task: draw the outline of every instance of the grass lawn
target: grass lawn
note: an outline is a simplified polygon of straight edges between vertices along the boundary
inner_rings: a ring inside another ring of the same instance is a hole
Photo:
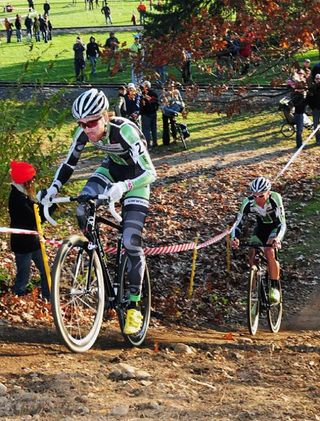
[[[105,21],[104,14],[101,14],[102,0],[99,0],[99,5],[97,8],[94,0],[94,10],[86,10],[84,0],[57,0],[52,1],[48,0],[51,7],[50,12],[50,20],[54,28],[88,26],[105,26]],[[108,0],[108,4],[111,10],[112,21],[114,25],[131,25],[131,18],[133,11],[137,19],[137,25],[139,22],[137,8],[139,0]],[[24,17],[28,12],[28,5],[27,0],[10,0],[7,2],[2,0],[0,4],[1,6],[0,20],[6,17],[14,20],[17,13]],[[44,0],[34,0],[35,10],[38,14],[43,14],[43,8]],[[10,13],[3,12],[3,6],[9,3],[14,6],[14,11]]]

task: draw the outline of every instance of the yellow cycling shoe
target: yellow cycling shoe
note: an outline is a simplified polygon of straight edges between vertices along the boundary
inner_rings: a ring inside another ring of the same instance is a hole
[[[135,309],[130,309],[127,311],[127,315],[124,330],[124,334],[128,335],[137,334],[141,329],[143,321],[143,317],[140,311]]]

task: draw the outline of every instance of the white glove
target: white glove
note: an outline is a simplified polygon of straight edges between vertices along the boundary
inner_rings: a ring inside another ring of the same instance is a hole
[[[126,182],[124,182],[120,181],[112,185],[110,189],[108,186],[106,190],[105,190],[104,194],[108,196],[111,202],[115,202],[120,200],[122,198],[123,194],[127,192],[129,190]]]
[[[47,189],[43,189],[37,193],[37,199],[41,204],[45,204],[52,198],[56,196],[59,191],[57,186],[53,184]]]

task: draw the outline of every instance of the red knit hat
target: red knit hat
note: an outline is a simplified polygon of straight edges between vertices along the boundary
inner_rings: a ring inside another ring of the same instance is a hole
[[[31,180],[36,175],[36,171],[34,167],[30,164],[26,162],[21,162],[13,161],[10,163],[11,171],[11,177],[13,182],[19,184],[23,184]]]

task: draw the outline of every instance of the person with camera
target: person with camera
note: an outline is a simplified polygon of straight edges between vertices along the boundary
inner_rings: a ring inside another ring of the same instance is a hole
[[[174,144],[177,140],[177,136],[175,124],[175,118],[178,114],[184,110],[185,106],[184,101],[183,101],[179,90],[174,82],[171,82],[165,90],[164,88],[161,98],[161,103],[163,126],[163,145],[170,145],[170,135],[169,124],[170,122],[171,131]]]
[[[141,87],[142,94],[140,110],[142,126],[142,131],[146,139],[148,147],[149,149],[151,146],[151,138],[152,140],[152,147],[157,147],[157,111],[159,107],[158,96],[156,92],[151,89],[151,85],[150,81],[144,81]]]
[[[138,91],[136,87],[132,82],[127,85],[127,91],[125,95],[124,94],[124,99],[121,110],[122,115],[127,118],[133,122],[137,125],[140,130],[141,128],[141,117],[140,113],[141,101],[141,95]]]
[[[79,83],[84,81],[84,77],[85,61],[84,52],[86,51],[86,47],[83,43],[80,36],[76,37],[76,42],[73,47],[74,53],[74,59],[75,73],[76,79]]]

